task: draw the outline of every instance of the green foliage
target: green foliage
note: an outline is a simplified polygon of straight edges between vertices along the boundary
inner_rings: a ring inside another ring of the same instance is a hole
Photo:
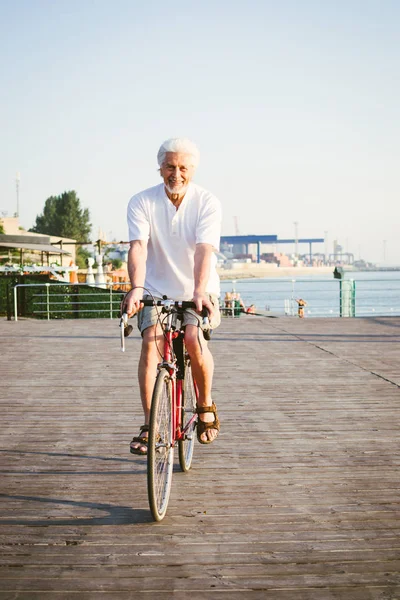
[[[107,290],[89,286],[54,285],[47,275],[25,276],[14,274],[0,275],[0,315],[13,315],[13,286],[17,283],[50,283],[50,286],[32,286],[18,288],[18,316],[23,317],[42,319],[47,319],[47,308],[49,307],[50,319],[103,318],[109,318],[111,313],[114,319],[120,316],[120,305],[124,292],[123,290]]]
[[[89,235],[91,228],[89,210],[81,208],[80,201],[74,190],[65,192],[59,196],[52,196],[47,199],[42,213],[36,217],[36,225],[30,230],[34,232],[76,239],[77,241],[84,242],[89,241]]]
[[[123,261],[121,259],[117,258],[116,259],[112,259],[111,262],[113,266],[114,269],[117,270],[121,268],[123,264]]]
[[[5,234],[3,223],[0,219],[0,234]]]
[[[92,255],[93,254],[86,249],[80,246],[77,246],[76,255],[76,262],[77,266],[81,269],[83,269],[87,268],[87,261],[86,263],[87,258],[91,257]]]
[[[10,316],[14,314],[13,297],[13,288],[15,284],[38,283],[46,283],[50,281],[49,277],[46,275],[24,275],[9,272],[9,273],[0,273],[0,316],[6,315]],[[28,306],[38,289],[34,287],[19,288],[18,297],[18,304],[19,310],[18,314],[22,316],[34,316],[25,308]]]

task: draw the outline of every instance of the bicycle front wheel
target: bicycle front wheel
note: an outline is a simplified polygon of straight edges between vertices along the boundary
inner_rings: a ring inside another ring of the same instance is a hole
[[[172,386],[169,373],[163,368],[158,374],[153,392],[151,410],[148,445],[147,470],[148,495],[151,512],[154,519],[159,522],[164,518],[167,509],[171,488],[173,468],[173,455],[174,451],[173,444]]]
[[[195,429],[198,418],[195,418],[197,401],[196,394],[195,385],[192,373],[190,359],[185,360],[185,366],[183,387],[182,410],[182,429],[187,428],[185,434],[185,438],[178,443],[179,451],[179,460],[182,471],[187,472],[191,466],[195,441]]]

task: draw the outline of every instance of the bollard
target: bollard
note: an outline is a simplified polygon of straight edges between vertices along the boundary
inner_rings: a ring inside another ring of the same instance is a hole
[[[94,259],[90,256],[87,260],[88,269],[87,267],[87,269],[86,284],[90,285],[94,285],[95,284],[95,280],[93,270]]]
[[[103,268],[103,257],[100,253],[96,255],[97,271],[95,278],[96,287],[104,288],[105,289],[106,287],[105,282],[105,278]]]

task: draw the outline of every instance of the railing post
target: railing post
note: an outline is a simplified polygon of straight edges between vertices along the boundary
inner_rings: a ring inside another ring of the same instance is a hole
[[[109,285],[110,293],[110,319],[114,318],[113,317],[113,307],[112,290],[112,284]]]
[[[47,316],[47,320],[50,320],[49,307],[49,289],[50,283],[46,283],[46,302]]]
[[[294,300],[295,292],[295,286],[296,280],[294,279],[292,279],[292,286],[291,305],[291,316],[294,316],[295,314],[294,306],[295,298]]]
[[[11,315],[10,296],[10,283],[7,283],[6,290],[6,306],[7,320],[10,321],[11,321]]]
[[[347,279],[340,279],[340,317],[355,317],[355,283],[353,279],[345,280]]]
[[[14,287],[13,294],[14,292],[14,320],[16,321],[18,320],[17,309],[17,289],[18,285],[17,283]]]

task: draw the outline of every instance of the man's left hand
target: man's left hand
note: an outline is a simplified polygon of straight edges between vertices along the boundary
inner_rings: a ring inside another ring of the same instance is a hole
[[[199,314],[203,313],[202,312],[203,307],[207,308],[209,312],[209,320],[211,320],[214,314],[214,310],[208,294],[195,292],[193,296],[193,301],[196,305],[196,309]]]

